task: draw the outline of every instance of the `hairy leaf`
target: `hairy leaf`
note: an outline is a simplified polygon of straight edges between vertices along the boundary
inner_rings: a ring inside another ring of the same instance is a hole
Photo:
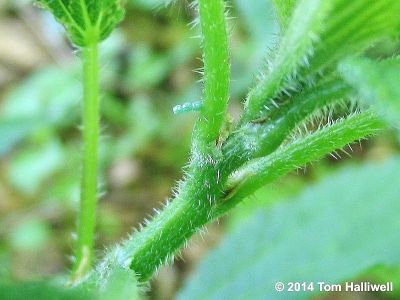
[[[339,66],[339,70],[343,78],[353,87],[354,87],[361,99],[376,107],[382,116],[386,118],[390,122],[397,125],[400,125],[400,81],[399,77],[400,71],[400,59],[397,58],[385,60],[380,62],[373,61],[367,58],[354,58],[343,61]]]
[[[98,43],[108,37],[117,24],[121,21],[124,15],[123,5],[122,4],[123,0],[37,0],[37,3],[52,13],[57,20],[59,22],[64,26],[72,42],[79,46],[87,46],[94,43]]]
[[[336,4],[332,14],[326,22],[325,29],[320,37],[320,41],[314,49],[315,53],[310,61],[309,72],[319,71],[334,62],[343,57],[360,53],[378,41],[390,37],[394,37],[398,35],[400,23],[400,1],[394,0],[382,0],[378,1],[360,0],[349,2],[345,0],[335,0]]]
[[[206,300],[215,299],[308,299],[312,294],[308,292],[298,293],[275,292],[274,286],[276,282],[324,282],[337,284],[355,277],[365,270],[375,265],[392,265],[399,264],[400,243],[398,238],[400,211],[400,190],[397,184],[400,173],[400,157],[383,162],[358,166],[348,167],[325,179],[304,191],[300,196],[289,202],[281,203],[269,210],[258,210],[252,218],[225,238],[221,245],[202,262],[195,275],[181,292],[178,299]]]
[[[267,108],[272,107],[273,100],[299,90],[304,82],[309,82],[319,72],[329,69],[335,63],[342,58],[356,53],[360,53],[378,41],[384,38],[396,36],[400,25],[400,1],[390,0],[371,1],[367,0],[355,0],[350,3],[346,0],[319,1],[315,0],[302,0],[296,5],[286,31],[283,36],[280,46],[269,65],[269,72],[249,94],[247,101],[247,110],[244,121],[257,118]]]
[[[301,0],[296,8],[291,19],[288,27],[282,39],[279,49],[270,65],[269,74],[259,82],[259,83],[249,94],[246,103],[247,112],[244,120],[248,121],[253,118],[257,117],[262,110],[266,100],[275,97],[280,90],[288,87],[283,85],[285,79],[295,73],[304,63],[307,58],[312,52],[313,48],[313,44],[323,29],[322,25],[332,8],[332,2],[320,0]]]
[[[273,0],[276,12],[279,18],[280,24],[282,29],[286,28],[291,16],[296,4],[299,1],[295,0]]]

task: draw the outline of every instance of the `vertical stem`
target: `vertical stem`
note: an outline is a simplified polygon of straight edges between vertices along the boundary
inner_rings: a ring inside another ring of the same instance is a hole
[[[177,196],[172,203],[168,206],[141,230],[128,239],[117,253],[117,260],[125,267],[130,266],[136,273],[139,281],[143,282],[149,280],[155,271],[164,263],[170,260],[173,256],[191,236],[209,220],[211,210],[222,190],[223,174],[220,175],[218,161],[213,155],[216,149],[215,141],[219,136],[224,119],[229,97],[229,77],[230,73],[228,43],[223,0],[198,0],[203,41],[204,79],[204,88],[203,105],[195,129],[192,161],[189,167],[189,174],[185,183],[181,185]]]
[[[204,143],[215,141],[218,137],[224,120],[229,98],[229,87],[230,67],[228,45],[228,41],[223,0],[198,0],[200,20],[202,34],[204,73],[204,86],[203,105],[198,124],[199,140]]]
[[[98,46],[97,42],[83,48],[84,95],[83,114],[83,138],[84,142],[83,165],[83,173],[81,181],[81,193],[78,230],[78,239],[76,249],[76,260],[73,270],[75,280],[81,278],[91,267],[93,259],[93,250],[95,226],[95,220],[97,196],[97,158],[99,134],[99,83]]]

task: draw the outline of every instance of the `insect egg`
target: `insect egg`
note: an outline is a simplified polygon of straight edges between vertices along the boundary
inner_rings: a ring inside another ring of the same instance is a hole
[[[173,111],[174,114],[180,114],[193,111],[198,111],[201,109],[202,105],[202,101],[197,101],[195,102],[189,102],[182,104],[181,104],[174,106]]]

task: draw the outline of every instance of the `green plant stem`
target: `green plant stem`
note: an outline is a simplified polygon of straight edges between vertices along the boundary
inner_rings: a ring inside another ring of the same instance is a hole
[[[139,281],[147,281],[160,265],[170,260],[186,241],[205,224],[209,221],[211,209],[222,192],[222,176],[219,172],[219,162],[220,154],[216,145],[225,116],[228,102],[229,78],[229,62],[228,43],[224,10],[224,2],[220,0],[198,0],[202,35],[204,70],[204,95],[199,117],[194,130],[192,154],[192,159],[185,182],[180,185],[178,193],[173,201],[163,209],[162,213],[156,215],[151,222],[147,222],[146,227],[129,239],[122,245],[114,256],[105,259],[109,261],[117,261],[124,267],[129,267],[137,273]]]
[[[83,119],[83,134],[84,146],[83,155],[83,171],[81,183],[81,194],[78,227],[78,238],[76,248],[76,261],[73,270],[73,278],[80,278],[86,274],[91,268],[93,260],[93,252],[97,195],[97,175],[98,165],[97,160],[99,133],[99,124],[100,120],[99,113],[99,79],[98,44],[94,43],[89,46],[83,48],[84,88]]]
[[[204,73],[204,86],[203,105],[200,114],[197,126],[198,132],[198,140],[203,143],[209,143],[215,141],[219,136],[222,125],[224,120],[229,98],[229,82],[230,68],[227,32],[225,21],[224,4],[224,0],[198,0],[199,7],[200,23],[202,34]]]
[[[373,114],[370,111],[365,113],[357,114],[340,121],[333,125],[322,129],[314,133],[279,150],[268,156],[252,161],[233,175],[228,181],[225,188],[228,192],[223,202],[213,208],[213,218],[219,217],[231,209],[246,197],[250,195],[259,188],[271,182],[293,170],[308,163],[316,160],[352,142],[374,134],[385,128],[385,124]]]
[[[203,41],[204,79],[204,95],[199,119],[195,126],[191,162],[184,182],[180,184],[175,199],[142,228],[120,246],[116,247],[106,258],[101,265],[106,268],[116,261],[125,268],[129,267],[137,273],[139,281],[147,281],[162,264],[169,261],[191,236],[209,221],[225,212],[259,186],[286,173],[298,166],[341,147],[342,143],[347,143],[373,133],[382,126],[372,117],[368,119],[364,114],[359,117],[354,117],[322,130],[281,150],[277,150],[294,127],[317,110],[345,97],[348,92],[348,86],[339,81],[334,80],[318,81],[321,77],[311,72],[327,68],[325,61],[329,61],[331,68],[333,62],[348,54],[345,44],[350,37],[342,21],[351,14],[340,14],[332,23],[340,24],[342,32],[337,35],[333,41],[328,40],[330,47],[325,49],[320,39],[326,29],[326,24],[335,12],[337,7],[348,7],[345,0],[326,1],[322,0],[301,0],[294,10],[281,44],[272,62],[270,73],[249,94],[246,105],[246,110],[240,124],[227,140],[218,140],[228,101],[229,73],[229,62],[223,4],[223,0],[198,0]],[[279,100],[280,107],[264,115],[266,105],[271,106],[274,100]],[[353,24],[355,29],[364,24],[368,18],[364,16]],[[316,49],[322,53],[321,58],[313,61]],[[357,42],[364,41],[364,31],[357,38]],[[309,86],[310,78],[318,84],[314,88]],[[268,156],[246,165],[253,158]],[[296,95],[291,97],[289,92],[293,91]],[[231,174],[237,170],[236,176]]]
[[[191,236],[207,223],[213,219],[212,211],[225,196],[224,185],[230,174],[254,157],[263,154],[269,154],[279,146],[295,125],[317,109],[321,108],[328,104],[341,99],[349,89],[340,80],[332,79],[324,82],[298,96],[292,103],[282,107],[282,111],[271,117],[268,124],[256,124],[243,134],[237,134],[222,146],[222,157],[215,161],[212,156],[198,156],[194,158],[188,169],[187,179],[179,186],[178,193],[174,200],[141,229],[119,247],[117,252],[106,258],[109,262],[117,260],[124,267],[131,267],[138,275],[140,281],[147,281],[156,270],[164,263],[170,260],[173,256]],[[103,265],[111,265],[106,261]],[[283,117],[287,115],[287,120]]]
[[[134,234],[132,238],[128,240],[122,245],[120,253],[117,258],[120,264],[126,267],[131,267],[138,275],[139,281],[143,282],[148,280],[157,269],[164,263],[171,261],[175,254],[190,237],[209,221],[211,208],[215,203],[214,195],[218,195],[218,190],[215,181],[210,183],[209,179],[214,177],[215,170],[213,164],[201,165],[201,168],[197,166],[193,176],[186,181],[181,188],[179,193],[173,201],[163,209],[162,213],[156,215],[152,221],[147,224],[141,231]]]
[[[288,102],[271,111],[268,116],[264,119],[242,125],[226,142],[222,150],[226,160],[230,158],[234,161],[239,161],[243,164],[252,159],[268,155],[277,149],[296,126],[317,111],[330,104],[333,104],[345,99],[350,89],[342,80],[332,77],[318,84],[314,87],[308,88],[294,97]],[[226,164],[230,166],[233,162],[226,161]],[[246,155],[246,159],[243,159],[242,155]]]

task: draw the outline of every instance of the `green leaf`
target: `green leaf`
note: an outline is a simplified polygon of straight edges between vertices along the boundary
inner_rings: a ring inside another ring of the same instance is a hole
[[[351,1],[351,5],[347,0],[335,0],[336,4],[331,15],[326,21],[324,32],[320,36],[320,41],[314,48],[315,53],[310,61],[310,67],[305,71],[309,73],[322,70],[331,64],[336,62],[340,59],[347,56],[361,53],[378,41],[386,38],[397,37],[399,32],[400,20],[399,16],[400,12],[400,1],[394,0],[382,0],[378,1],[362,0]]]
[[[274,288],[275,282],[324,282],[337,284],[356,277],[364,271],[376,265],[392,265],[400,264],[400,242],[398,238],[400,211],[400,190],[397,186],[400,175],[400,158],[398,157],[379,163],[371,163],[366,165],[346,167],[304,191],[300,196],[284,203],[280,203],[269,210],[258,210],[252,218],[226,237],[220,246],[209,255],[201,264],[193,277],[181,291],[178,299],[204,300],[215,299],[309,299],[311,292],[297,293],[275,292]]]
[[[246,110],[245,121],[256,118],[265,105],[265,101],[274,97],[284,88],[288,88],[288,83],[285,87],[285,80],[290,77],[298,71],[313,51],[313,45],[323,29],[322,25],[332,8],[334,1],[312,0],[301,0],[294,11],[288,27],[281,41],[280,46],[271,63],[269,69],[269,74],[260,80],[259,84],[249,93],[246,103]]]
[[[32,252],[37,251],[41,249],[44,250],[43,248],[49,240],[50,234],[50,230],[47,223],[45,221],[38,219],[34,219],[32,220],[22,221],[10,232],[9,237],[10,243],[13,248],[20,251],[28,251]]]
[[[7,170],[7,178],[10,184],[23,194],[32,196],[39,191],[40,187],[55,174],[56,171],[60,170],[65,162],[66,157],[61,143],[56,140],[50,140],[43,143],[38,143],[20,150],[15,156],[10,159]]]
[[[79,102],[80,85],[76,78],[76,73],[74,69],[61,70],[53,67],[47,67],[36,72],[29,78],[23,81],[5,95],[2,104],[0,114],[0,156],[7,154],[15,146],[27,137],[39,132],[39,131],[69,126],[76,123],[77,113],[76,107]]]
[[[336,62],[344,57],[360,53],[378,41],[390,37],[397,36],[400,23],[400,1],[394,0],[382,0],[378,1],[362,0],[355,0],[350,3],[346,0],[319,1],[315,0],[302,0],[296,5],[281,41],[280,46],[269,65],[269,72],[249,94],[247,101],[247,109],[244,121],[255,119],[265,110],[265,106],[272,107],[272,100],[286,97],[285,94],[298,91],[302,85],[306,84],[320,72],[335,66]]]
[[[231,230],[237,226],[241,226],[242,222],[250,218],[260,206],[266,207],[270,207],[278,202],[283,201],[294,195],[296,195],[307,185],[307,179],[294,174],[281,179],[281,180],[268,184],[254,192],[251,197],[244,198],[237,208],[229,211],[229,217],[227,218],[226,229]]]
[[[30,118],[0,118],[0,156],[7,154],[14,146],[20,142],[27,136],[42,126],[42,120]]]
[[[72,42],[82,47],[97,43],[107,38],[112,31],[123,18],[124,12],[122,0],[37,0],[38,3],[53,14],[57,21],[64,26]]]
[[[339,66],[339,70],[343,78],[354,88],[361,99],[376,108],[380,114],[390,122],[396,125],[400,125],[400,82],[399,78],[400,70],[400,59],[396,58],[392,59],[388,59],[380,62],[373,61],[367,58],[353,58],[343,61]]]
[[[366,273],[360,276],[363,278],[370,278],[375,282],[379,283],[384,284],[387,282],[393,282],[394,287],[395,286],[400,286],[400,267],[399,265],[395,266],[384,266],[381,265],[374,267],[366,272]],[[399,299],[400,297],[400,290],[395,288],[393,292],[388,295],[387,293],[388,298],[391,299]]]
[[[239,18],[243,24],[243,28],[249,34],[248,38],[236,51],[232,51],[232,73],[231,80],[235,83],[231,85],[231,97],[241,97],[247,93],[249,87],[254,81],[254,74],[258,73],[261,65],[265,63],[265,56],[266,49],[272,49],[276,46],[279,29],[278,19],[274,11],[272,0],[252,0],[250,6],[248,0],[234,0],[236,10]]]
[[[279,18],[280,24],[282,29],[286,29],[287,26],[294,9],[296,4],[299,1],[295,0],[273,0],[276,12]]]
[[[265,50],[272,41],[273,36],[278,33],[277,23],[276,19],[274,15],[272,1],[270,0],[253,0],[250,6],[247,0],[234,0],[235,6],[237,10],[238,15],[246,30],[251,37],[252,42],[256,43],[261,49],[254,49],[254,51],[260,51],[264,52],[265,57]]]

